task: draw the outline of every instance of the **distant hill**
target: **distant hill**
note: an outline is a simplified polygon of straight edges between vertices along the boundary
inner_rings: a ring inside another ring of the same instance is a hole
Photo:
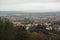
[[[50,16],[49,15],[53,16],[60,15],[60,12],[34,12],[36,13],[33,12],[29,13],[31,12],[26,12],[14,11],[0,11],[0,16],[14,16],[12,15],[20,16],[18,15],[27,16],[48,16],[46,15]]]

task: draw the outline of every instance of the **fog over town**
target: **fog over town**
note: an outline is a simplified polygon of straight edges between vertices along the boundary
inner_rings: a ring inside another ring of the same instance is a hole
[[[0,40],[60,40],[60,0],[0,0]]]

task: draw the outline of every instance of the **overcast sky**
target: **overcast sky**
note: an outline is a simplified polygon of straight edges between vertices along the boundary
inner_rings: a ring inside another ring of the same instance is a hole
[[[46,12],[51,11],[60,11],[60,0],[0,0],[0,11],[19,11],[32,12],[45,12],[48,11]]]

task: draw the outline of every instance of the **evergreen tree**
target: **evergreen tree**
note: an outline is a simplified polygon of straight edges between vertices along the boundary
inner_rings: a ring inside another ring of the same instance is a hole
[[[13,39],[14,35],[14,32],[12,23],[7,19],[3,18],[2,20],[0,17],[0,40],[13,40],[14,38]]]

